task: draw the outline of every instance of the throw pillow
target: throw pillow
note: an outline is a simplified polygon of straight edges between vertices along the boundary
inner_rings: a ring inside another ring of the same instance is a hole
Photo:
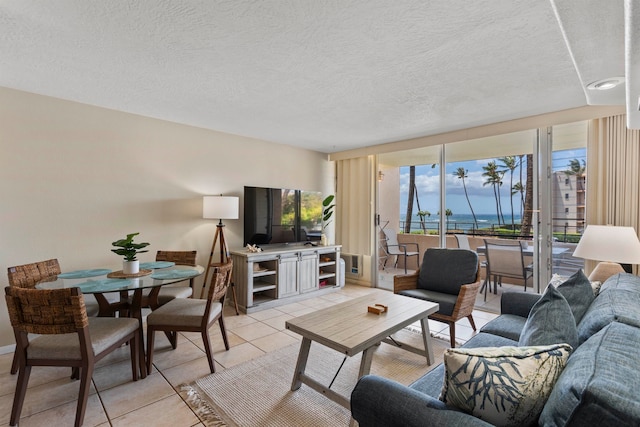
[[[575,319],[575,323],[578,324],[595,298],[594,292],[590,282],[581,269],[580,269],[563,283],[557,286],[558,291],[563,295],[568,302]]]
[[[440,397],[442,401],[497,426],[522,426],[535,424],[558,378],[567,362],[571,349],[568,344],[557,344],[549,346],[528,347],[463,348],[447,349],[444,356],[445,374],[444,384]]]
[[[553,286],[548,286],[542,297],[535,303],[530,312],[519,339],[519,346],[534,346],[566,343],[574,348],[577,347],[578,341],[577,329],[573,314],[567,301],[557,288]]]

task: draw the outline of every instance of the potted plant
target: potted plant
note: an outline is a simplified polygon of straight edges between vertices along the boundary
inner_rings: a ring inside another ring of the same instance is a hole
[[[335,204],[332,203],[335,197],[334,195],[328,195],[322,202],[323,207],[322,222],[321,245],[328,245],[328,240],[324,231],[331,221],[331,218],[333,214],[333,209],[335,208]]]
[[[112,249],[111,251],[119,255],[124,257],[123,266],[123,274],[137,274],[139,271],[139,262],[137,259],[137,254],[148,252],[148,250],[140,250],[150,245],[147,243],[134,243],[133,238],[140,233],[132,233],[127,235],[125,239],[117,240],[111,244],[119,249]]]

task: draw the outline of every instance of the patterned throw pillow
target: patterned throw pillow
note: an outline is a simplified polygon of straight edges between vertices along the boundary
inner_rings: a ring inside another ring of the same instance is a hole
[[[546,346],[522,347],[468,348],[447,349],[444,356],[445,374],[444,384],[440,397],[442,401],[497,426],[526,426],[535,423],[567,361],[572,349],[568,344],[557,344]]]

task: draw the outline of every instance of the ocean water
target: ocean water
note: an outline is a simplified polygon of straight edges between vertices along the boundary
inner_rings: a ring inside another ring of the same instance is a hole
[[[470,230],[475,227],[473,216],[469,214],[456,215],[455,214],[447,218],[447,229]],[[493,226],[498,227],[499,223],[497,215],[485,214],[476,214],[477,228],[490,228]],[[429,230],[438,230],[439,216],[435,215],[425,218],[425,227]],[[411,230],[414,231],[422,230],[419,215],[413,215]],[[505,224],[511,225],[511,215],[504,215]],[[401,213],[399,227],[403,227],[406,215]],[[514,220],[515,224],[520,224],[521,220],[520,215],[514,215]]]

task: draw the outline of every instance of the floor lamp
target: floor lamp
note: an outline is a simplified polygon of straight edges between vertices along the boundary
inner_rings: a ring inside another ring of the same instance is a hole
[[[224,235],[224,226],[222,219],[238,219],[239,215],[239,198],[234,196],[203,196],[203,219],[219,219],[213,241],[205,275],[204,282],[201,293],[201,298],[204,298],[207,284],[211,267],[228,262],[229,254]],[[213,256],[219,241],[219,255],[220,253],[219,263],[213,263]],[[239,314],[234,283],[231,283],[236,313]]]
[[[590,275],[588,280],[603,282],[612,275],[624,272],[624,270],[620,264],[640,264],[640,242],[634,228],[630,227],[603,225],[588,225],[583,234],[573,254],[574,257],[591,260],[600,261]]]

